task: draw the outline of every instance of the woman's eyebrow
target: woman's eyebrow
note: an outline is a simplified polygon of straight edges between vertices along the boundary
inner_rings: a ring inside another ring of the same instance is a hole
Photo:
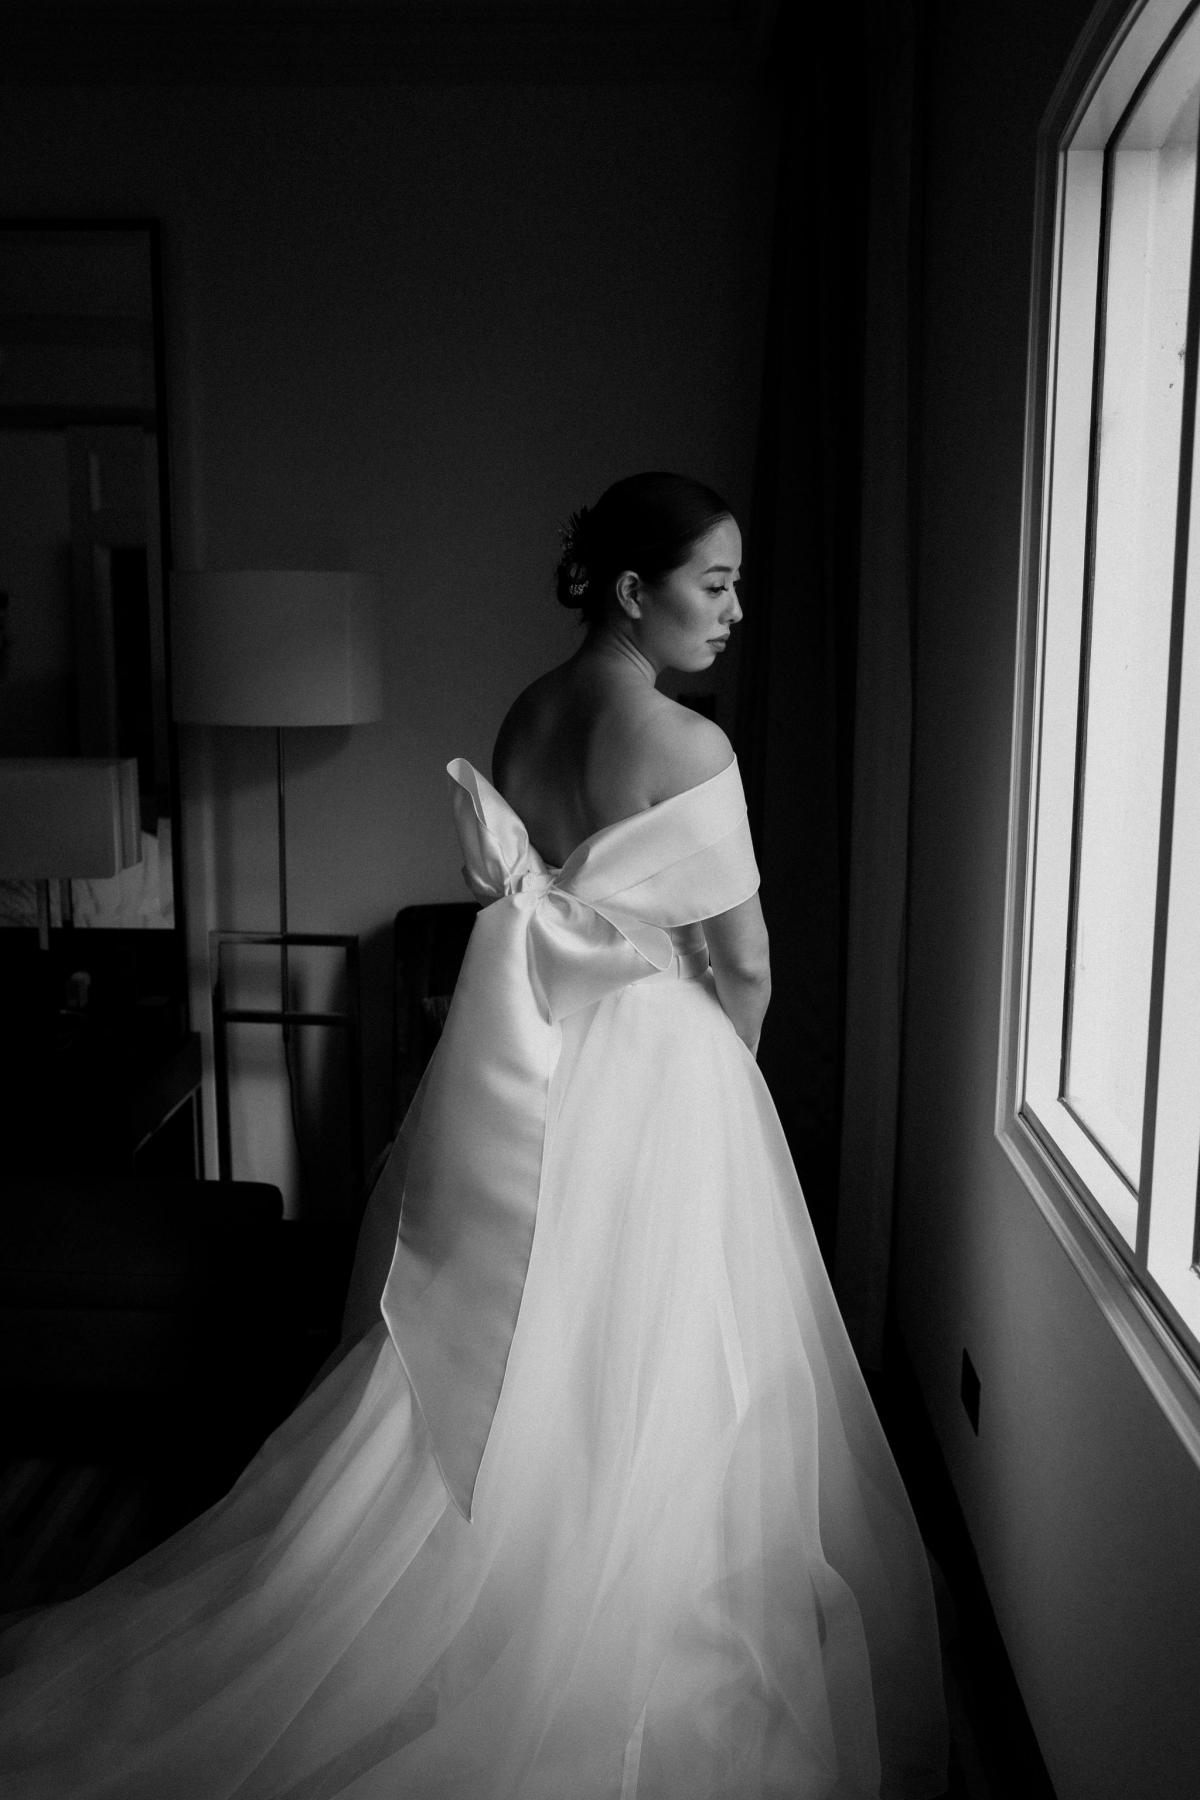
[[[718,572],[729,574],[733,573],[733,565],[711,565],[702,572],[705,574]]]

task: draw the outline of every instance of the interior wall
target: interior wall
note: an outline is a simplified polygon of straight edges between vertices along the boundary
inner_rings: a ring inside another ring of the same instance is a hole
[[[1195,1793],[1200,1754],[1200,1568],[1195,1553],[1200,1475],[1140,1381],[994,1137],[1020,523],[1025,370],[1037,124],[1089,10],[1080,0],[1050,8],[1035,0],[959,8],[944,0],[935,17],[928,109],[914,796],[896,1299],[899,1321],[953,1480],[1022,1692],[1060,1800],[1181,1800]],[[967,1349],[982,1381],[978,1437],[958,1400],[962,1350]]]
[[[70,518],[65,440],[60,432],[29,431],[0,433],[0,487],[19,514],[23,526],[18,540],[6,534],[0,549],[0,590],[5,598],[0,638],[5,694],[0,719],[0,754],[51,755],[70,752],[75,726],[71,664]]]
[[[28,216],[154,216],[163,222],[175,560],[178,567],[347,567],[383,575],[386,719],[351,731],[294,732],[289,739],[289,907],[293,929],[357,933],[364,952],[369,1154],[389,1124],[390,919],[402,904],[463,897],[442,768],[457,753],[487,769],[493,735],[514,692],[578,641],[574,618],[555,607],[550,584],[559,520],[618,476],[646,467],[683,468],[718,487],[746,514],[758,407],[772,174],[770,121],[758,95],[738,85],[543,85],[9,90],[0,210]],[[207,999],[206,934],[210,925],[271,929],[276,919],[273,746],[269,732],[184,733],[185,814],[195,1013],[202,1023]],[[261,1037],[241,1052],[235,1100],[236,1173],[295,1183],[276,1047]],[[307,1131],[321,1188],[322,1092],[316,1083]]]

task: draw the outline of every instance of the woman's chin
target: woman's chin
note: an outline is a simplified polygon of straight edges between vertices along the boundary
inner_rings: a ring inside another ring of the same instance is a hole
[[[724,646],[707,642],[702,645],[681,650],[662,666],[678,674],[698,674],[710,669],[724,651]]]

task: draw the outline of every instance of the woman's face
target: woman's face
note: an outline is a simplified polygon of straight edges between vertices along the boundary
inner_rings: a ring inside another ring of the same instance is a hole
[[[743,617],[736,592],[742,553],[741,535],[735,520],[723,519],[696,542],[686,563],[651,583],[638,583],[640,614],[635,628],[638,646],[657,670],[698,671],[708,668],[723,652],[733,626]]]

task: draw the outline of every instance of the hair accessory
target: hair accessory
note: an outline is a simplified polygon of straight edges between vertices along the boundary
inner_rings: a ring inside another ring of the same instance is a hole
[[[568,590],[573,600],[581,600],[586,595],[589,583],[587,567],[580,554],[580,541],[589,509],[585,506],[570,514],[566,522],[560,528],[562,551],[561,565],[566,573]]]

